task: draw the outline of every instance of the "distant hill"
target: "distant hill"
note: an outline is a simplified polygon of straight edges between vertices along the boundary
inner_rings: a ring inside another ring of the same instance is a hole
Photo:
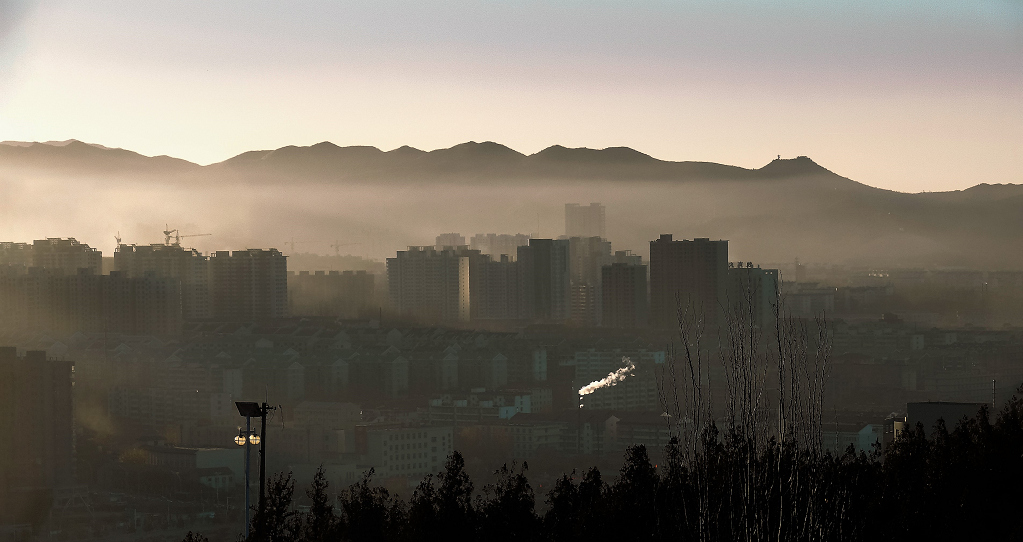
[[[449,148],[425,152],[407,146],[386,152],[374,147],[339,147],[327,141],[307,147],[288,146],[276,150],[247,152],[209,167],[263,177],[337,181],[354,180],[396,180],[419,181],[429,179],[442,179],[448,181],[485,181],[494,179],[528,181],[555,179],[566,180],[678,181],[716,179],[751,180],[823,173],[827,171],[806,157],[774,162],[762,169],[749,169],[707,162],[675,162],[659,160],[627,147],[601,149],[571,148],[556,145],[529,156],[494,142],[468,142]]]
[[[131,151],[106,147],[101,145],[84,143],[76,140],[69,140],[62,142],[22,142],[10,141],[0,142],[0,167],[37,169],[44,171],[62,171],[70,173],[84,172],[91,173],[103,172],[108,173],[154,172],[177,173],[196,169],[201,167],[188,161],[166,156],[148,157]]]
[[[978,185],[962,191],[910,194],[870,187],[832,172],[807,157],[777,159],[755,169],[705,162],[667,162],[626,147],[599,149],[550,147],[529,156],[494,142],[471,142],[427,152],[407,146],[389,151],[367,146],[342,147],[329,143],[246,152],[207,167],[165,156],[154,157],[73,141],[42,143],[0,142],[0,204],[0,229],[79,237],[88,243],[88,233],[105,240],[120,230],[129,242],[157,242],[164,223],[215,234],[197,241],[215,243],[217,248],[280,246],[289,238],[297,238],[305,251],[327,253],[338,239],[349,243],[355,255],[379,259],[407,245],[430,244],[438,233],[531,233],[554,237],[563,231],[563,203],[601,201],[607,206],[608,234],[615,246],[646,254],[647,243],[661,233],[674,233],[678,238],[707,237],[730,239],[736,259],[775,262],[793,260],[892,266],[929,265],[1023,269],[1023,185]]]

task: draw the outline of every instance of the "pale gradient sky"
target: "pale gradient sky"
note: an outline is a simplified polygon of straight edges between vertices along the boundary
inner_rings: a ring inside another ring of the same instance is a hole
[[[958,189],[980,183],[1023,183],[1023,4],[1020,0],[794,1],[459,1],[425,2],[310,0],[277,1],[0,0],[0,140],[81,140],[211,164],[243,151],[330,140],[340,145],[367,144],[389,149],[406,144],[429,150],[471,140],[494,140],[528,154],[553,144],[595,147],[627,145],[662,159],[712,161],[757,168],[776,156],[808,155],[833,171],[871,185],[906,191]]]

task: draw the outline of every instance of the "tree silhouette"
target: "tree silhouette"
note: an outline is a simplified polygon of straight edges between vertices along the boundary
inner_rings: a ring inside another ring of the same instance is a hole
[[[329,493],[329,484],[326,479],[322,464],[315,473],[311,487],[307,491],[307,495],[311,500],[310,510],[303,522],[301,541],[306,542],[328,542],[338,539],[339,520],[335,513],[335,508]]]
[[[251,542],[288,542],[296,540],[300,532],[300,518],[297,513],[291,510],[294,491],[294,480],[291,472],[286,474],[279,473],[271,477],[268,483],[265,501],[262,509],[257,509],[253,517],[249,540]]]

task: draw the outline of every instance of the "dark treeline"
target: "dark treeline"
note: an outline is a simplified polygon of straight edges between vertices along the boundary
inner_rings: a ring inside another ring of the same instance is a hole
[[[527,479],[527,465],[501,467],[495,483],[475,489],[457,452],[450,456],[444,471],[423,480],[407,501],[373,485],[372,471],[360,482],[333,496],[320,471],[308,492],[309,512],[299,513],[293,503],[295,487],[290,475],[278,475],[270,481],[265,511],[255,514],[251,541],[268,542],[480,540],[484,541],[706,540],[1023,540],[1020,483],[1023,479],[1023,400],[1015,396],[991,424],[986,410],[948,430],[941,421],[927,437],[922,426],[904,432],[884,449],[868,454],[815,452],[792,441],[753,446],[733,430],[722,434],[711,423],[704,432],[696,454],[688,455],[678,446],[669,447],[665,465],[652,465],[643,446],[629,448],[621,471],[611,480],[594,468],[579,475],[565,474],[546,495],[537,495]],[[203,540],[190,532],[188,540]]]

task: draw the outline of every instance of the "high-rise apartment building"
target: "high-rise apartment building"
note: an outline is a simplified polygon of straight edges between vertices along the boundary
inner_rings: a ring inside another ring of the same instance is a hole
[[[41,268],[54,269],[61,269],[65,275],[77,275],[79,269],[88,269],[90,273],[98,275],[102,273],[102,253],[86,244],[80,243],[75,238],[48,238],[41,240],[34,240],[32,246],[32,266]]]
[[[588,206],[584,206],[574,203],[567,203],[565,207],[565,237],[597,237],[606,238],[605,219],[605,207],[599,203],[592,203]]]
[[[518,247],[528,245],[530,236],[525,234],[498,234],[491,233],[487,234],[476,234],[470,240],[470,248],[490,256],[495,261],[500,261],[502,255],[506,255],[510,261],[515,261],[517,257],[517,251]]]
[[[180,282],[182,313],[185,320],[202,320],[211,318],[209,272],[209,259],[194,249],[183,248],[179,245],[154,244],[141,246],[122,244],[116,248],[114,255],[114,268],[128,278],[140,278],[148,275],[175,280]]]
[[[778,286],[779,272],[775,269],[764,269],[754,266],[752,262],[730,262],[728,266],[725,310],[727,317],[751,324],[762,329],[773,327],[778,306]]]
[[[174,335],[180,333],[182,321],[180,285],[179,281],[149,275],[137,278],[129,278],[116,271],[108,275],[97,275],[82,267],[76,275],[65,275],[61,269],[31,267],[25,270],[12,267],[0,271],[0,306],[5,307],[0,313],[0,327],[11,330],[46,331],[66,336],[78,332],[112,332],[134,334]]]
[[[641,256],[633,254],[631,250],[625,250],[623,251],[615,251],[612,257],[612,263],[621,263],[633,265],[642,265],[642,260]]]
[[[522,295],[523,311],[527,318],[544,321],[563,321],[571,318],[571,281],[569,265],[569,241],[565,239],[530,239],[529,244],[518,248],[518,261],[522,275]]]
[[[479,276],[472,281],[473,285],[478,287],[478,292],[471,293],[471,301],[474,306],[473,317],[479,320],[518,320],[526,318],[522,297],[522,274],[519,262],[512,260],[507,254],[503,254],[497,259],[488,259],[479,269]]]
[[[723,240],[712,241],[706,238],[698,238],[691,240],[673,240],[671,234],[662,234],[659,239],[650,242],[650,302],[651,324],[657,327],[672,327],[678,325],[678,311],[682,310],[689,318],[700,319],[710,328],[719,323],[726,299],[726,275],[728,264],[728,242]]]
[[[437,236],[435,246],[437,250],[443,250],[447,247],[455,248],[466,245],[466,240],[464,236],[458,233],[445,233]]]
[[[624,328],[636,328],[645,327],[648,322],[647,266],[642,264],[624,263],[613,263],[602,268],[602,300],[601,325],[605,327]]]
[[[7,266],[16,266],[26,268],[33,266],[33,245],[29,243],[7,242],[0,242],[0,265]]]
[[[14,347],[2,347],[0,351],[0,406],[5,414],[0,417],[0,523],[6,524],[39,522],[45,519],[52,497],[49,493],[53,488],[74,483],[74,422],[72,395],[72,362],[48,359],[44,351],[30,351],[20,358]]]
[[[242,251],[217,251],[209,259],[211,305],[213,318],[219,320],[250,322],[281,318],[287,316],[287,257],[276,249],[249,249]]]
[[[393,306],[401,313],[431,322],[467,322],[472,318],[470,298],[470,271],[483,264],[486,258],[477,251],[471,250],[464,246],[439,250],[433,247],[410,246],[406,251],[399,251],[394,258],[387,258],[388,291]]]
[[[302,271],[297,274],[289,271],[288,280],[290,314],[302,316],[327,316],[349,318],[356,318],[360,311],[373,305],[375,288],[375,275],[362,270],[356,271],[347,270],[342,272],[336,271],[316,271],[311,274],[307,271]]]
[[[611,243],[600,237],[569,237],[569,243],[572,319],[577,324],[587,326],[595,326],[600,323],[602,298],[601,289],[602,267],[611,262]]]

